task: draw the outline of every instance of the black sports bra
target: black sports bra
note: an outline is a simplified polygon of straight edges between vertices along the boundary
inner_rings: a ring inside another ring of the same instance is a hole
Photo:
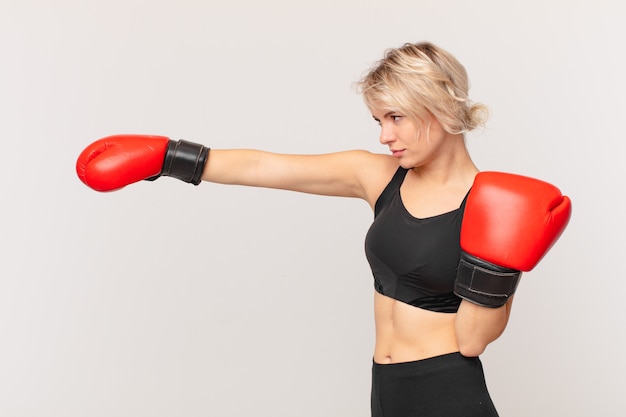
[[[400,188],[408,170],[400,167],[378,199],[375,206],[375,218],[366,236],[365,243],[365,252],[373,273],[376,291],[399,301],[421,308],[436,312],[453,313],[457,311],[461,301],[453,292],[455,278],[460,256],[460,229],[467,195],[459,208],[453,211],[427,218],[416,218],[408,212],[401,199]]]

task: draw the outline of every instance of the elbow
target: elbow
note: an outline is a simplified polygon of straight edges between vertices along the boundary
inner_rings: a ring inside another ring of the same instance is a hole
[[[470,342],[459,343],[459,351],[462,356],[469,357],[477,357],[481,355],[486,349],[487,345],[486,343],[482,343],[475,341]]]

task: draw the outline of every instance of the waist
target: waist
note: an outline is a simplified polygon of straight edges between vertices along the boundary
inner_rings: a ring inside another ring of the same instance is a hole
[[[374,307],[376,331],[376,341],[374,355],[374,362],[381,364],[386,364],[415,361],[452,353],[459,351],[455,328],[456,314],[434,312],[418,308],[387,297],[379,293],[375,293],[375,303]]]
[[[479,363],[481,362],[479,357],[465,357],[459,352],[451,352],[453,353],[448,353],[411,361],[388,364],[380,364],[374,360],[372,364],[374,370],[378,370],[381,372],[395,372],[394,368],[402,371],[406,370],[426,372],[432,369],[436,369],[438,371],[442,370],[442,368],[455,367],[460,363]]]

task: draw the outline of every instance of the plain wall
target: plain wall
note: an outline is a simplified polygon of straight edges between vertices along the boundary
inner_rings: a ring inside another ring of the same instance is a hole
[[[214,148],[258,148],[276,152],[319,153],[358,148],[387,153],[378,142],[378,131],[353,84],[389,47],[429,39],[455,54],[470,72],[472,99],[487,104],[493,113],[486,129],[468,134],[468,145],[479,169],[515,172],[551,181],[573,199],[573,219],[561,239],[535,270],[523,276],[507,331],[482,357],[491,394],[502,416],[623,416],[625,330],[623,258],[625,67],[623,13],[619,1],[348,1],[237,0],[228,2],[123,0],[89,1],[0,0],[0,119],[2,159],[0,297],[0,416],[81,416],[236,416],[361,417],[369,414],[370,365],[373,350],[372,279],[363,251],[363,240],[373,216],[363,201],[203,183],[198,188],[169,178],[139,183],[114,193],[97,193],[84,186],[75,175],[75,157],[93,140],[115,133],[159,134],[203,143]]]

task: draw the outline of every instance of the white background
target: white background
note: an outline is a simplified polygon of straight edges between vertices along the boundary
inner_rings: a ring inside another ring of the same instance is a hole
[[[199,188],[168,178],[137,184],[114,193],[95,193],[75,177],[75,158],[91,141],[114,133],[150,133],[191,140],[217,148],[246,147],[281,152],[318,153],[357,148],[387,152],[377,141],[378,131],[353,84],[390,47],[427,39],[449,50],[465,64],[472,82],[471,97],[490,106],[492,116],[486,129],[468,136],[469,147],[480,169],[516,172],[553,182],[572,198],[575,209],[568,229],[542,263],[522,280],[507,332],[482,355],[489,387],[501,416],[623,416],[625,330],[624,223],[625,17],[618,0],[501,2],[496,0],[308,1],[0,0],[1,237],[0,288],[0,416],[188,416],[294,416],[361,417],[369,414],[370,365],[373,346],[372,279],[363,251],[363,239],[373,215],[364,202],[269,190],[202,184]]]

